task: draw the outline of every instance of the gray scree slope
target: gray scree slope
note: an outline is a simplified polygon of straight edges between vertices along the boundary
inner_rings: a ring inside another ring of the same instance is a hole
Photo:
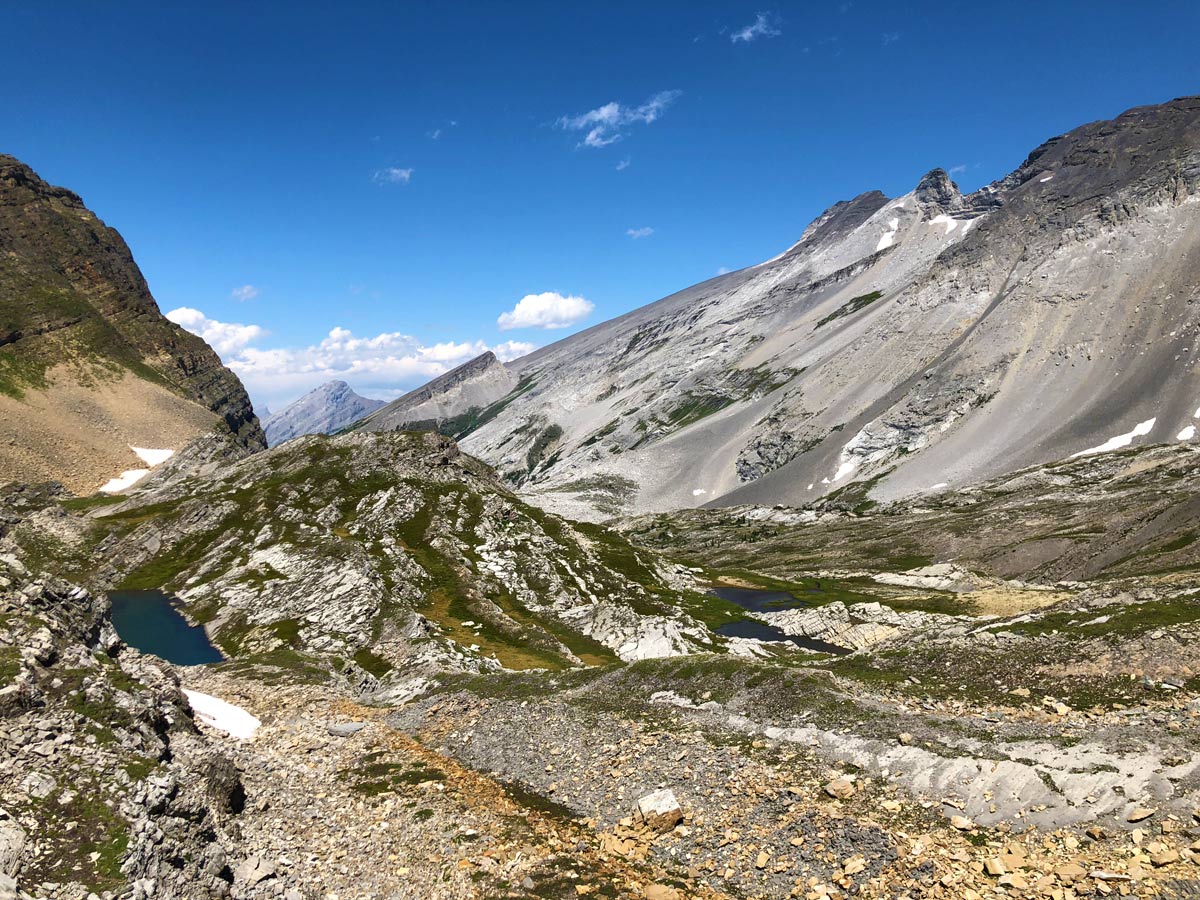
[[[1200,97],[1130,110],[1114,120],[1088,124],[1040,146],[1009,176],[965,197],[941,169],[930,172],[912,192],[893,200],[876,191],[836,205],[812,223],[793,247],[771,261],[713,279],[560,341],[505,366],[519,385],[461,443],[546,506],[583,518],[714,504],[803,503],[856,481],[873,480],[872,497],[886,499],[953,487],[1095,448],[1193,439],[1200,388],[1194,365],[1200,302]]]

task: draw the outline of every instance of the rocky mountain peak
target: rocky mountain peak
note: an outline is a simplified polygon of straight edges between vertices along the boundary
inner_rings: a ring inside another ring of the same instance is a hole
[[[720,503],[808,503],[857,481],[871,483],[872,500],[966,483],[1119,441],[1193,441],[1197,375],[1182,364],[1193,345],[1200,232],[1200,101],[1187,98],[1083,126],[1043,145],[1012,175],[965,196],[943,168],[928,172],[909,195],[891,201],[875,190],[833,205],[814,221],[791,250],[760,265],[693,286],[509,364],[522,385],[479,415],[463,437],[465,450],[487,460],[550,508],[603,518],[616,502],[634,513]]]
[[[51,185],[44,181],[27,165],[9,154],[0,154],[0,189],[4,195],[0,203],[11,204],[30,201],[39,198],[52,198],[80,210],[86,209],[81,197],[68,189]]]
[[[487,351],[390,403],[367,418],[360,427],[372,431],[391,431],[403,429],[438,429],[455,436],[463,435],[478,423],[474,413],[496,404],[517,387],[519,379],[491,351]]]
[[[918,203],[927,208],[934,208],[941,212],[949,212],[962,207],[962,193],[945,170],[939,167],[932,170],[922,177],[915,190],[915,197]]]
[[[276,446],[292,438],[307,434],[327,434],[335,432],[384,406],[384,401],[359,396],[345,381],[335,380],[321,385],[279,412],[271,415],[263,423],[269,446]]]
[[[349,385],[345,381],[337,380],[333,380],[315,389],[312,393],[321,396],[326,396],[332,399],[337,399],[345,397],[353,392]]]
[[[830,244],[839,240],[858,227],[889,202],[889,198],[879,190],[872,190],[860,194],[849,200],[839,201],[827,209],[807,226],[794,249],[803,247],[807,250],[817,246]]]

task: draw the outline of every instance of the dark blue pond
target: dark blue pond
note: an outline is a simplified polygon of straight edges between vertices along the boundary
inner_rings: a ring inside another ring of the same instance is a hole
[[[770,642],[790,642],[802,648],[814,651],[845,656],[849,651],[844,648],[822,641],[804,637],[789,635],[777,627],[755,619],[743,619],[724,624],[715,629],[718,634],[729,637],[747,638]],[[803,607],[808,605],[788,592],[734,587],[714,587],[708,593],[740,606],[750,612],[768,612]]]
[[[112,620],[117,633],[125,643],[145,653],[152,654],[176,665],[196,665],[220,662],[225,658],[210,642],[204,629],[190,624],[175,606],[179,602],[159,590],[115,591],[108,594],[112,607]]]

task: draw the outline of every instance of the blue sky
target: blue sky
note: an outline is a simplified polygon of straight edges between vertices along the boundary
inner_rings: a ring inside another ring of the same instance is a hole
[[[507,3],[81,3],[6,3],[5,114],[0,120],[0,151],[17,155],[50,181],[70,187],[127,239],[162,309],[211,339],[260,402],[276,408],[330,377],[343,377],[366,395],[390,397],[487,346],[510,354],[537,347],[718,273],[767,259],[795,241],[807,223],[832,203],[872,188],[902,195],[931,167],[946,167],[967,191],[1007,173],[1039,142],[1079,124],[1200,90],[1200,3],[960,3]]]

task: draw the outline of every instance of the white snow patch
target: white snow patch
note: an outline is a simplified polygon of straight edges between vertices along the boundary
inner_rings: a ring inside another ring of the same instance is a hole
[[[150,469],[134,469],[125,471],[118,477],[111,479],[99,488],[99,491],[103,493],[117,493],[130,487],[149,474]]]
[[[848,461],[842,462],[831,481],[835,483],[851,473],[856,467],[856,461]]]
[[[1193,418],[1200,418],[1200,408],[1198,408],[1195,413],[1194,412]]]
[[[962,234],[965,236],[967,232],[971,229],[976,219],[969,219],[962,222]]]
[[[131,446],[130,449],[144,462],[150,467],[154,467],[164,462],[172,456],[176,452],[172,449],[157,449],[143,448]]]
[[[98,489],[101,493],[118,493],[131,487],[147,475],[155,467],[170,458],[174,453],[174,449],[159,449],[135,447],[130,444],[130,449],[149,467],[122,471],[120,476],[111,479]]]
[[[1054,177],[1052,173],[1039,179],[1039,183],[1045,183],[1049,181]]]
[[[814,487],[814,485],[815,484],[811,483],[807,486],[807,490],[811,491]]]
[[[1072,454],[1071,458],[1088,455],[1110,452],[1130,445],[1135,437],[1147,435],[1153,428],[1157,418],[1152,418],[1138,424],[1130,432],[1112,437],[1103,444]]]
[[[932,226],[941,225],[945,225],[945,234],[949,234],[957,227],[958,222],[946,214],[940,214],[930,220],[928,224]]]
[[[944,489],[949,486],[947,482],[940,482],[933,485],[928,489],[932,491]]]
[[[876,253],[893,245],[899,226],[899,218],[891,218],[888,224],[890,230],[882,235],[876,247]]]
[[[192,690],[182,689],[190,704],[202,723],[208,726],[225,732],[238,739],[250,739],[261,725],[261,721],[245,710],[216,697]]]
[[[695,489],[691,492],[693,496],[700,496],[705,494],[708,492],[704,489]]]
[[[1177,440],[1184,441],[1192,440],[1196,433],[1196,427],[1192,425],[1188,425],[1178,433]]]

